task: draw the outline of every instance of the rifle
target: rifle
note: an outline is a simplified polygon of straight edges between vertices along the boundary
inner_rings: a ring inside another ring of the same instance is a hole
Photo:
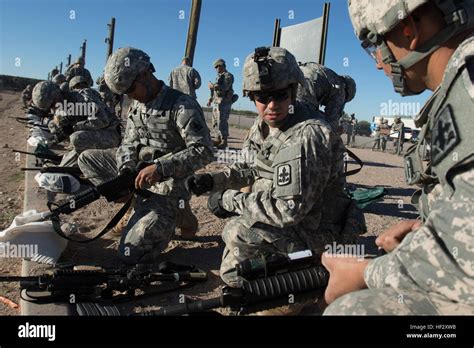
[[[182,315],[207,311],[218,308],[228,307],[232,310],[242,313],[250,313],[278,306],[278,305],[287,304],[289,295],[297,295],[308,294],[321,291],[328,285],[329,274],[321,265],[309,268],[300,270],[258,279],[250,281],[244,281],[241,288],[236,288],[224,286],[219,297],[171,306],[162,308],[156,311],[150,311],[131,315],[150,316],[159,316]]]
[[[207,106],[210,107],[214,97],[214,89],[210,89],[210,96],[208,101]],[[210,81],[208,82],[212,84],[212,82]]]
[[[206,311],[217,308],[228,307],[232,310],[242,313],[250,313],[288,303],[288,295],[294,295],[313,294],[326,288],[329,278],[329,274],[323,266],[318,265],[320,256],[310,250],[287,254],[273,254],[243,261],[235,266],[237,275],[243,278],[242,287],[238,288],[223,286],[220,297],[162,308],[156,311],[145,312],[137,315],[150,316],[158,316],[181,315]]]
[[[95,187],[93,186],[82,191],[70,198],[58,204],[51,202],[47,203],[50,212],[44,212],[43,219],[51,219],[54,231],[62,237],[71,241],[82,243],[86,242],[90,242],[97,239],[103,235],[116,225],[127,211],[131,204],[131,197],[123,206],[101,232],[92,238],[85,240],[75,240],[64,234],[60,225],[60,215],[65,214],[69,214],[97,200],[102,196],[106,198],[108,202],[112,202],[124,197],[134,192],[146,198],[150,197],[153,194],[147,190],[136,190],[134,186],[136,178],[140,170],[154,163],[147,163],[141,162],[135,170],[127,171],[113,179]],[[65,167],[58,167],[59,170]]]
[[[152,286],[156,282],[187,282],[187,287],[191,283],[201,282],[207,280],[207,274],[191,265],[179,265],[168,262],[162,262],[156,271],[146,265],[140,264],[130,268],[105,269],[99,266],[70,266],[58,268],[38,276],[0,276],[0,282],[19,282],[21,290],[25,290],[28,299],[22,298],[26,301],[39,303],[70,302],[73,297],[75,301],[86,301],[109,300],[115,301],[131,297],[136,298],[144,295],[136,295],[135,290]],[[49,291],[48,295],[35,296],[30,292],[44,292]],[[127,292],[123,296],[113,295],[114,291]],[[145,293],[146,296],[155,295],[162,292]]]
[[[12,148],[12,152],[15,152],[34,156],[38,159],[42,159],[49,160],[55,164],[60,164],[61,160],[62,160],[63,156],[57,154],[49,150],[46,151],[44,150],[39,151],[35,150],[35,152],[29,152],[13,149]]]
[[[205,312],[214,309],[228,307],[232,310],[244,314],[288,304],[288,296],[292,295],[305,298],[309,296],[313,297],[322,293],[328,284],[329,274],[325,268],[320,265],[320,255],[309,250],[288,254],[273,254],[243,261],[235,266],[238,276],[243,278],[242,286],[238,288],[227,286],[222,287],[220,296],[206,300],[194,301],[172,306],[164,307],[156,311],[130,314],[132,316],[162,316],[181,315]],[[79,315],[121,315],[117,307],[113,305],[102,305],[95,303],[81,303],[78,307]]]

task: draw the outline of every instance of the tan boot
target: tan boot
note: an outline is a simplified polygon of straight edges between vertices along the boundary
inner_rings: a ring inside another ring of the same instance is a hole
[[[221,136],[219,136],[214,140],[213,141],[213,145],[216,146],[220,145],[222,141],[222,140]]]
[[[121,236],[124,229],[126,227],[131,216],[132,215],[136,200],[135,196],[133,196],[130,206],[124,215],[118,223],[112,228],[110,232],[114,235],[117,236]]]
[[[199,227],[198,221],[196,217],[193,213],[189,204],[189,201],[186,201],[184,209],[179,209],[177,216],[177,225],[176,227],[180,229],[182,239],[189,239],[193,238],[196,234],[198,230],[198,225]]]

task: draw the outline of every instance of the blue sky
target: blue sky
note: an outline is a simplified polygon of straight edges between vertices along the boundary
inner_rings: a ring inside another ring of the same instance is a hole
[[[104,41],[108,33],[107,24],[112,16],[116,18],[116,27],[114,48],[129,46],[140,48],[149,54],[156,69],[155,76],[166,81],[170,71],[179,64],[184,54],[191,0],[16,0],[0,0],[0,74],[12,75],[46,79],[48,72],[62,61],[66,64],[67,54],[72,54],[73,60],[78,57],[83,39],[87,39],[86,67],[90,70],[94,80],[102,71],[105,64],[106,45]],[[271,45],[275,18],[281,18],[281,26],[292,25],[321,16],[324,1],[314,0],[203,0],[194,65],[203,78],[203,85],[197,92],[199,102],[204,106],[208,97],[207,81],[215,81],[215,72],[211,64],[217,57],[226,59],[228,69],[235,77],[234,90],[241,96],[242,68],[245,57],[257,46]],[[354,34],[347,10],[347,2],[343,0],[331,1],[328,43],[326,57],[326,65],[342,75],[351,75],[356,81],[358,90],[355,99],[346,106],[346,112],[355,113],[357,118],[369,120],[391,106],[399,107],[402,102],[406,106],[420,107],[427,98],[427,94],[416,97],[403,98],[394,93],[391,83],[383,72],[375,70],[374,63],[362,49]],[[253,104],[241,97],[233,107],[254,110]],[[70,19],[72,10],[75,14],[75,19]],[[293,20],[289,18],[290,11],[294,16]]]

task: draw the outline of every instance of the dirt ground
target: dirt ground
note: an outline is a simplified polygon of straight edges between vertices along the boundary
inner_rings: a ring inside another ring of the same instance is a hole
[[[219,267],[224,245],[220,236],[226,221],[218,219],[207,210],[207,195],[199,197],[192,197],[191,206],[199,221],[199,231],[193,240],[184,240],[177,233],[162,256],[162,260],[171,261],[184,264],[192,264],[208,272],[208,280],[191,288],[135,302],[133,309],[129,305],[122,306],[124,310],[140,311],[158,306],[177,304],[182,294],[195,299],[205,299],[217,296],[220,288],[223,284],[219,277]],[[367,149],[351,149],[366,163],[361,172],[348,178],[349,184],[358,187],[384,186],[388,191],[383,200],[372,204],[364,210],[368,228],[367,236],[376,236],[387,227],[404,218],[415,218],[417,214],[414,207],[409,204],[414,189],[407,186],[404,180],[402,157],[387,153],[373,152]],[[24,175],[19,169],[24,161],[16,161],[11,149],[25,149],[27,136],[25,127],[7,116],[23,116],[24,112],[21,108],[21,97],[19,92],[0,91],[0,119],[2,123],[0,134],[0,230],[10,226],[12,218],[23,211]],[[70,243],[60,261],[71,261],[75,263],[97,264],[111,267],[117,265],[116,252],[118,237],[109,233],[102,238],[89,244],[80,244]],[[104,200],[100,200],[77,212],[68,221],[76,222],[80,232],[93,235],[102,228],[121,206],[109,204]],[[0,275],[20,275],[21,260],[16,259],[0,259]],[[14,284],[2,283],[0,287],[0,295],[19,304],[18,286]],[[240,148],[246,130],[232,128],[229,146],[236,149]],[[13,309],[0,301],[0,315],[19,315],[19,308]],[[204,172],[220,170],[225,164],[213,162],[200,171]],[[349,169],[354,168],[353,164],[349,164]],[[225,309],[220,313],[228,313]]]

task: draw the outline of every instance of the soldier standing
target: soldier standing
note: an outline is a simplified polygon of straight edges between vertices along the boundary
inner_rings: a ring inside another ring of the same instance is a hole
[[[346,120],[346,130],[345,128],[346,136],[346,146],[350,146],[354,144],[355,140],[355,126],[357,123],[357,121],[354,114],[351,114],[350,119],[348,120]]]
[[[388,140],[388,138],[390,134],[390,127],[388,124],[388,120],[386,119],[385,118],[382,122],[381,126],[380,124],[381,143],[382,152],[385,152],[386,148],[386,144]]]
[[[96,185],[107,181],[121,173],[135,170],[139,161],[152,164],[140,170],[135,182],[135,188],[140,189],[147,188],[155,194],[148,198],[137,196],[132,216],[123,231],[119,246],[119,256],[123,262],[131,264],[151,262],[166,248],[175,231],[176,226],[180,227],[183,237],[193,236],[197,230],[197,218],[192,214],[189,204],[190,195],[184,185],[184,179],[213,160],[212,144],[201,107],[194,98],[170,88],[152,74],[155,70],[149,56],[143,51],[133,48],[120,48],[111,55],[106,65],[104,75],[106,83],[113,93],[127,94],[133,101],[129,109],[124,139],[118,150],[88,150],[79,157],[79,166],[86,177]]]
[[[310,248],[322,253],[326,245],[338,241],[352,241],[364,228],[363,216],[359,213],[357,223],[346,223],[345,216],[355,216],[355,207],[344,192],[343,162],[344,146],[341,139],[324,119],[324,115],[312,106],[296,100],[297,85],[304,83],[304,78],[293,55],[285,49],[278,47],[260,47],[247,57],[243,71],[243,92],[255,103],[259,116],[252,127],[244,144],[244,151],[257,153],[256,162],[235,163],[222,172],[195,175],[188,180],[188,187],[197,195],[211,190],[215,192],[209,197],[208,207],[217,216],[222,218],[234,216],[224,227],[222,237],[226,245],[220,271],[222,279],[231,286],[240,286],[242,279],[236,275],[235,265],[246,259],[277,252],[289,253]],[[251,192],[245,193],[237,189],[252,184]]]
[[[327,120],[335,130],[338,128],[340,119],[342,117],[345,104],[351,101],[355,97],[356,91],[356,82],[349,76],[341,76],[332,70],[320,64],[312,62],[308,62],[300,65],[300,67],[303,72],[305,79],[305,85],[298,87],[297,100],[305,101],[314,105],[318,108],[321,106],[325,106],[324,112]]]
[[[392,132],[398,132],[398,134],[396,142],[395,141],[396,153],[398,155],[400,155],[403,150],[404,138],[404,124],[401,120],[401,116],[396,116],[395,118],[394,116],[394,121],[391,128]]]
[[[379,151],[380,149],[380,142],[381,138],[380,129],[380,125],[377,123],[375,126],[374,141],[373,148],[372,146],[372,151]]]
[[[169,86],[181,92],[189,95],[196,99],[197,98],[195,90],[200,88],[201,84],[201,78],[197,70],[190,66],[191,62],[189,57],[184,57],[182,60],[182,65],[176,68],[170,73],[169,80]]]
[[[208,86],[211,91],[212,96],[208,103],[208,106],[212,105],[213,109],[213,119],[212,126],[214,135],[216,138],[214,145],[221,150],[227,148],[227,140],[229,135],[228,124],[228,119],[230,114],[234,92],[233,87],[234,78],[232,74],[226,70],[226,62],[222,59],[217,59],[214,63],[214,67],[217,71],[217,75],[216,82],[214,83],[209,82]]]
[[[376,60],[376,66],[391,77],[396,91],[404,95],[418,94],[427,89],[436,92],[416,119],[414,124],[423,128],[419,142],[411,147],[405,156],[407,183],[423,186],[416,195],[422,220],[406,220],[395,225],[378,237],[377,244],[390,253],[375,259],[362,261],[349,258],[332,258],[325,254],[322,261],[331,274],[325,297],[330,304],[324,313],[331,315],[449,315],[474,314],[473,223],[474,149],[471,130],[473,109],[474,69],[472,58],[474,51],[474,9],[470,0],[453,2],[420,0],[396,0],[392,1],[358,0],[349,3],[349,12],[358,37]],[[422,149],[427,141],[431,142],[430,166],[422,166]]]

